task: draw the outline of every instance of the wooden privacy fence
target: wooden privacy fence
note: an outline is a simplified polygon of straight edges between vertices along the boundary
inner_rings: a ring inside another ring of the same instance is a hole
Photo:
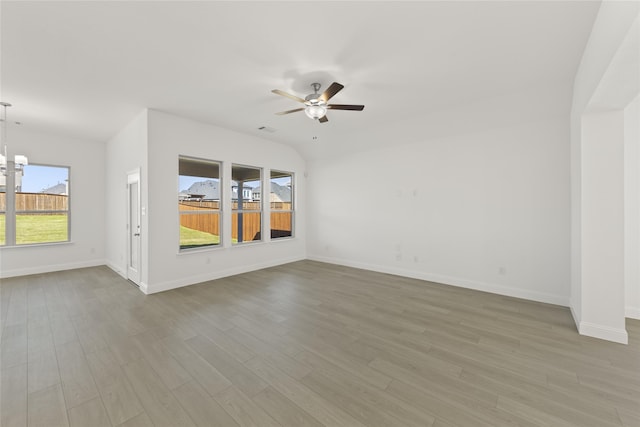
[[[186,200],[182,201],[179,201],[179,210],[192,210],[191,208],[196,208],[193,210],[203,209],[216,209],[214,210],[220,209],[220,205],[219,201],[209,201]]]
[[[206,212],[212,209],[218,209],[217,205],[205,207],[197,203],[200,202],[179,202],[180,218],[180,225],[192,229],[220,236],[220,229],[219,212]],[[181,214],[185,211],[200,211],[203,213],[195,214]],[[218,203],[216,202],[204,202],[207,203]]]
[[[180,214],[180,225],[192,229],[220,236],[220,223],[219,218],[220,212],[210,212],[215,208],[217,211],[219,205],[217,201],[214,202],[210,201],[203,202],[193,201],[183,201],[178,203],[180,212],[191,211],[200,211],[203,213],[197,214]],[[259,240],[261,235],[261,212],[244,212],[242,215],[242,241]],[[270,225],[272,237],[279,237],[291,235],[292,227],[292,212],[285,212],[271,211]],[[232,239],[238,240],[238,213],[232,213]],[[251,203],[255,206],[254,209],[259,209],[260,205],[259,202],[245,202],[245,209],[250,209],[247,205]],[[237,202],[233,202],[232,207],[234,210],[237,206]],[[290,207],[290,203],[284,203]]]
[[[35,213],[41,212],[44,213],[51,213],[51,211],[68,211],[68,196],[64,195],[39,193],[16,193],[15,197],[16,209],[17,212],[23,211],[27,211]],[[0,210],[6,211],[6,193],[0,193]]]
[[[261,224],[261,213],[258,212],[242,213],[242,241],[260,240]],[[239,214],[233,212],[232,217],[232,240],[238,240],[238,218]]]

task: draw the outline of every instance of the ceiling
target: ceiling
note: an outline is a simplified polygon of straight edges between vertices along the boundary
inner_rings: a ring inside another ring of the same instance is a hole
[[[532,93],[548,93],[538,108],[569,110],[572,82],[600,3],[592,1],[430,2],[305,2],[55,2],[1,1],[1,99],[14,105],[9,111],[10,121],[21,121],[24,128],[96,141],[106,141],[124,127],[143,107],[152,108],[290,145],[309,158],[341,147],[378,139],[377,144],[393,144],[385,130],[403,127],[430,128],[429,117],[486,99],[499,100],[532,87]],[[277,88],[303,97],[312,91],[309,85],[317,80],[325,88],[334,80],[346,86],[331,102],[367,105],[363,112],[328,111],[329,123],[321,124],[308,119],[302,112],[279,117],[273,113],[299,107],[295,101],[270,93]],[[262,125],[276,130],[272,133],[258,130]]]

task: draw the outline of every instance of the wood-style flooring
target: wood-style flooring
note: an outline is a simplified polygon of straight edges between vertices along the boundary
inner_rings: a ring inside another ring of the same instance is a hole
[[[1,338],[0,423],[3,427],[24,426],[293,426],[476,426],[577,426],[581,427],[640,426],[640,321],[628,321],[629,346],[578,336],[569,309],[410,279],[310,261],[304,261],[147,296],[105,266],[3,280],[0,289]]]

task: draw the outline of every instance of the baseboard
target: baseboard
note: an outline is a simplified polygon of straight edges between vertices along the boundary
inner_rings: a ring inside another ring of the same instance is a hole
[[[640,308],[630,307],[626,307],[625,310],[625,317],[628,318],[636,319],[640,320]]]
[[[476,290],[495,294],[551,304],[565,307],[569,306],[569,298],[563,296],[512,288],[504,286],[448,276],[427,273],[404,269],[334,258],[313,255],[309,255],[307,259],[328,263],[373,271],[401,276],[458,287]]]
[[[583,335],[596,338],[614,342],[624,344],[628,344],[628,335],[626,329],[618,329],[586,322],[580,322],[579,331],[580,335]]]
[[[126,273],[125,273],[124,269],[109,261],[108,260],[105,264],[106,266],[122,277],[126,279],[127,279]]]
[[[146,294],[152,294],[204,282],[258,270],[307,259],[303,256],[296,256],[287,258],[279,259],[257,264],[248,265],[209,272],[197,275],[185,277],[179,279],[151,284],[141,283],[140,290]]]
[[[144,282],[141,282],[139,285],[139,289],[145,294],[150,294],[149,290],[148,289],[148,284]],[[155,291],[158,292],[160,291]]]
[[[577,311],[574,308],[574,304],[571,300],[569,306],[572,317],[576,326],[576,328],[579,332],[580,327],[580,323],[581,319],[579,315],[578,317]]]
[[[0,273],[0,278],[8,278],[13,277],[47,273],[68,270],[100,266],[105,264],[105,259],[97,259],[99,260],[94,260],[79,262],[61,264],[43,265],[19,269],[7,270],[3,269]]]

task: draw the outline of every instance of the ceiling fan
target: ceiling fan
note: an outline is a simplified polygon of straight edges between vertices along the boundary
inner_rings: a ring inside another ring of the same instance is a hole
[[[322,94],[318,93],[321,86],[320,83],[311,83],[314,93],[307,95],[304,99],[277,89],[272,90],[273,93],[290,98],[301,103],[305,104],[305,107],[274,113],[277,115],[284,115],[300,111],[304,111],[307,116],[312,119],[317,120],[321,123],[327,122],[326,113],[328,109],[362,111],[365,105],[329,104],[328,101],[341,90],[345,87],[337,82],[333,82]]]

